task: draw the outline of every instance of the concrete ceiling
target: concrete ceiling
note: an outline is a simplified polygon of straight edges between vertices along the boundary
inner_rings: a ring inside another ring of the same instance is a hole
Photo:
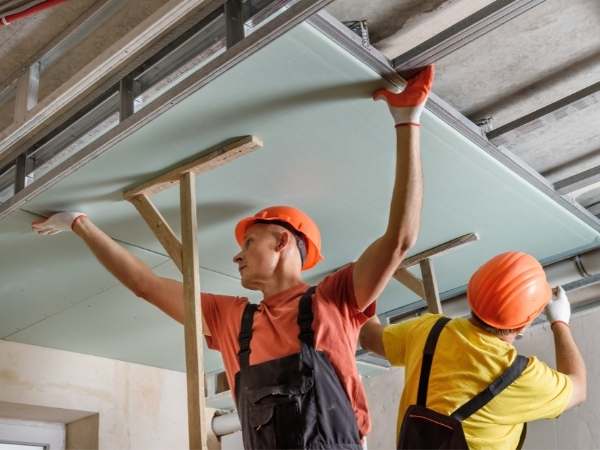
[[[600,81],[600,3],[596,0],[547,0],[522,15],[438,61],[437,93],[474,121],[490,117],[495,128]],[[573,175],[600,165],[600,136],[597,125],[600,121],[600,94],[589,96],[564,109],[500,137],[498,143],[521,158],[554,183]],[[412,48],[463,18],[490,4],[492,0],[336,0],[327,9],[341,20],[367,19],[372,43],[392,58]],[[99,2],[88,0],[64,3],[0,29],[0,87],[9,83],[20,70],[54,38]],[[65,82],[92,59],[163,5],[166,0],[147,0],[143,1],[119,1],[114,14],[105,20],[91,33],[48,68],[41,79],[40,100]],[[11,124],[14,105],[10,101],[0,105],[0,129]],[[600,198],[588,196],[583,198],[586,205]]]

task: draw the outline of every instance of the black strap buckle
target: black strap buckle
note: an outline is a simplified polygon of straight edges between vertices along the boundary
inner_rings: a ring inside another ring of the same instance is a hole
[[[312,286],[305,292],[299,302],[298,317],[297,322],[300,328],[300,332],[298,337],[300,341],[310,347],[314,347],[314,333],[312,327],[313,318],[312,303],[312,297],[316,291],[316,287]]]
[[[249,366],[250,344],[252,336],[253,318],[258,306],[254,304],[248,303],[245,308],[243,313],[238,341],[239,345],[238,360],[241,368],[245,368]]]

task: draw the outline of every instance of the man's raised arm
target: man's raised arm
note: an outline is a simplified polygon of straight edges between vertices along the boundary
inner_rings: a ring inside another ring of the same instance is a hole
[[[374,100],[382,99],[386,101],[396,126],[396,160],[395,179],[387,227],[384,234],[369,246],[356,262],[353,272],[354,289],[358,307],[362,310],[377,299],[395,272],[408,251],[416,242],[419,230],[423,188],[420,149],[420,116],[432,86],[434,74],[433,66],[429,66],[409,80],[405,89],[398,94],[382,89],[375,92]]]

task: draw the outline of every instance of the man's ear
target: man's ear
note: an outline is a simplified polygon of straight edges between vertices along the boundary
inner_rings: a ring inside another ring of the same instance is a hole
[[[288,244],[290,240],[290,233],[285,231],[282,231],[278,233],[277,240],[276,251],[280,251],[284,249]]]

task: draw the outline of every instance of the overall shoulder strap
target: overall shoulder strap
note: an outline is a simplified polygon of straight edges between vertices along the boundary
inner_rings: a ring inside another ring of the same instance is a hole
[[[258,306],[249,302],[248,302],[244,310],[242,317],[240,331],[238,339],[239,344],[238,361],[239,359],[240,368],[246,368],[249,366],[250,344],[252,336],[253,318]]]
[[[431,369],[433,357],[438,339],[441,332],[444,327],[451,319],[446,317],[440,317],[433,326],[430,331],[424,348],[419,383],[417,401],[417,405],[426,407],[428,385]]]
[[[300,341],[310,347],[314,347],[314,333],[312,327],[313,318],[312,305],[312,296],[316,290],[316,286],[312,286],[305,292],[299,302],[298,316],[297,320],[300,330],[299,337]]]
[[[485,389],[478,394],[451,414],[451,416],[460,421],[467,419],[471,415],[484,406],[518,378],[526,367],[528,363],[528,358],[519,354],[508,369]]]

